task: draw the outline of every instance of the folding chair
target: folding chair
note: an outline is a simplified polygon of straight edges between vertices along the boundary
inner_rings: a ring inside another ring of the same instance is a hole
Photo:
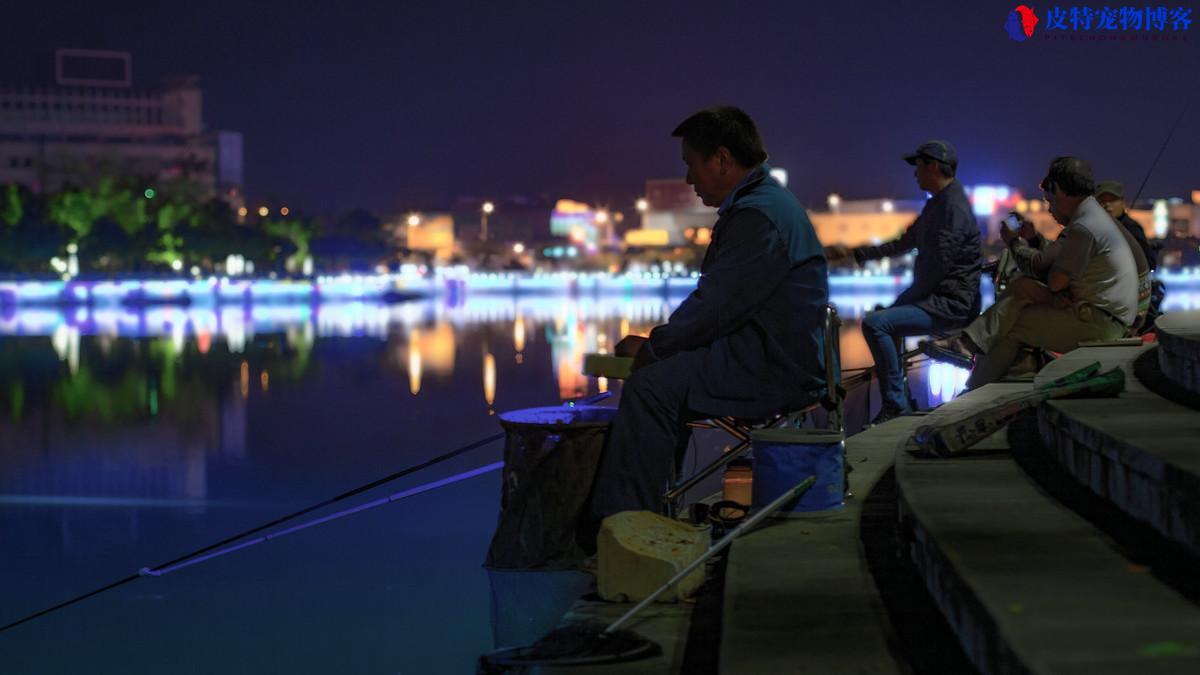
[[[731,435],[736,442],[730,449],[686,479],[676,481],[663,495],[663,509],[667,516],[674,516],[678,509],[678,503],[683,495],[703,480],[742,455],[750,448],[750,435],[753,430],[783,426],[787,423],[802,423],[807,415],[819,407],[827,410],[828,420],[827,427],[831,430],[844,433],[844,390],[841,385],[840,368],[839,329],[841,323],[834,306],[826,304],[823,323],[823,350],[826,372],[826,386],[817,401],[800,410],[779,414],[760,420],[746,420],[733,417],[721,417],[688,424],[693,429],[720,429]],[[675,474],[675,461],[673,457],[671,476]]]

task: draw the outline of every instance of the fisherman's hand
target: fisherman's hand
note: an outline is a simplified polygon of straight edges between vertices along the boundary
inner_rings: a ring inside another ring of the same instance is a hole
[[[635,372],[641,368],[654,362],[651,350],[646,342],[644,342],[638,351],[631,366],[631,372]]]
[[[647,338],[635,335],[627,335],[618,342],[614,349],[615,356],[622,357],[636,357],[641,350],[644,343],[647,342]]]
[[[1018,232],[1011,229],[1003,222],[1001,222],[999,232],[1001,238],[1006,245],[1010,244],[1018,237]]]
[[[824,253],[828,262],[840,262],[853,257],[852,251],[849,247],[842,245],[832,245],[824,248]]]
[[[1032,221],[1017,213],[1017,217],[1020,223],[1020,227],[1018,233],[1024,240],[1032,242],[1038,235],[1036,227]]]

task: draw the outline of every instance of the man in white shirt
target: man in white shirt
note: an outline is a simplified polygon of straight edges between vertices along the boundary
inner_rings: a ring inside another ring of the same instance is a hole
[[[967,386],[973,388],[992,382],[1005,374],[1024,345],[1060,352],[1072,350],[1084,341],[1116,339],[1124,336],[1136,319],[1138,298],[1138,271],[1132,251],[1119,226],[1092,196],[1096,185],[1088,163],[1076,157],[1060,157],[1053,160],[1041,186],[1053,218],[1064,226],[1064,240],[1048,272],[1046,301],[1022,307],[1016,319],[986,345],[978,345],[983,351],[976,361]],[[1015,238],[1009,246],[1022,246],[1020,238]]]

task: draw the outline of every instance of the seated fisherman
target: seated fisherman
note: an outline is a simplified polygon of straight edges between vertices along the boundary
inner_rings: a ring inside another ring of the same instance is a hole
[[[1139,261],[1139,315],[1135,327],[1135,334],[1151,330],[1158,315],[1163,294],[1153,292],[1156,284],[1161,288],[1161,283],[1151,277],[1157,266],[1157,252],[1147,239],[1142,225],[1129,215],[1124,199],[1123,184],[1114,180],[1097,182],[1096,189],[1096,199],[1121,226],[1131,244],[1134,255]]]
[[[880,411],[871,423],[876,424],[912,412],[895,341],[904,337],[960,328],[980,313],[981,240],[979,229],[963,186],[955,177],[958,166],[957,154],[951,144],[942,140],[930,140],[902,158],[915,167],[914,175],[920,189],[932,195],[913,224],[898,238],[878,246],[863,246],[853,249],[832,245],[826,252],[831,261],[852,256],[859,265],[867,261],[907,254],[915,249],[917,254],[913,267],[912,285],[900,294],[890,307],[868,313],[862,320],[863,334],[874,360],[882,402]]]
[[[933,358],[938,358],[937,351],[951,352],[958,357],[952,360],[970,359],[989,350],[997,337],[1010,331],[1023,308],[1031,304],[1055,305],[1066,306],[1066,296],[1056,296],[1048,287],[1048,275],[1057,257],[1066,244],[1068,230],[1064,229],[1053,242],[1047,242],[1037,233],[1032,222],[1015,213],[1020,222],[1020,230],[1014,232],[1002,224],[1000,233],[1020,274],[1013,279],[994,304],[986,310],[960,334],[946,339],[931,341],[934,347]],[[1118,227],[1118,231],[1127,244],[1134,259],[1137,274],[1138,300],[1136,316],[1132,329],[1137,330],[1146,319],[1150,297],[1150,265],[1135,237],[1124,227]]]
[[[1157,268],[1157,254],[1147,239],[1143,226],[1129,215],[1125,201],[1123,185],[1115,179],[1097,182],[1095,196],[1100,205],[1132,236],[1138,249],[1141,250],[1151,271]]]
[[[1054,241],[1047,241],[1036,229],[1033,222],[1013,212],[1021,225],[1015,233],[1002,222],[1000,226],[1000,237],[1009,246],[1001,257],[1001,272],[1007,279],[995,302],[957,335],[922,343],[932,358],[970,366],[975,356],[990,349],[992,338],[1009,332],[1021,309],[1030,304],[1038,303],[1051,304],[1053,300],[1046,286],[1047,276],[1065,241],[1062,231]]]
[[[633,375],[624,383],[620,403],[592,492],[592,512],[597,519],[626,510],[659,511],[676,463],[682,459],[690,435],[687,422],[714,416],[762,417],[803,407],[817,398],[825,386],[822,319],[828,296],[825,259],[809,218],[797,199],[768,173],[767,154],[753,120],[738,108],[722,106],[701,110],[683,121],[671,135],[681,138],[682,158],[687,167],[687,180],[705,205],[718,208],[718,217],[702,265],[698,286],[648,338],[627,336],[616,345],[616,355],[635,356]]]
[[[1137,311],[1139,266],[1126,235],[1093,197],[1094,181],[1089,164],[1072,156],[1055,158],[1041,186],[1055,221],[1065,226],[1057,246],[1051,246],[1050,254],[1035,256],[1041,265],[1049,264],[1044,286],[1031,280],[965,328],[960,344],[980,353],[967,384],[971,389],[993,381],[1007,372],[1023,345],[1063,352],[1076,348],[1081,341],[1122,338],[1135,322]],[[1030,261],[1036,258],[1022,238],[1006,229],[1001,232],[1017,259]]]

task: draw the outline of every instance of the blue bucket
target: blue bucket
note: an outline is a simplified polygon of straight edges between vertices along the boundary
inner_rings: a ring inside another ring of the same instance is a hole
[[[759,510],[811,475],[816,477],[816,483],[795,502],[786,505],[776,514],[783,517],[796,513],[837,509],[844,505],[844,438],[841,433],[824,430],[781,428],[759,430],[751,433],[753,461],[752,510]]]

